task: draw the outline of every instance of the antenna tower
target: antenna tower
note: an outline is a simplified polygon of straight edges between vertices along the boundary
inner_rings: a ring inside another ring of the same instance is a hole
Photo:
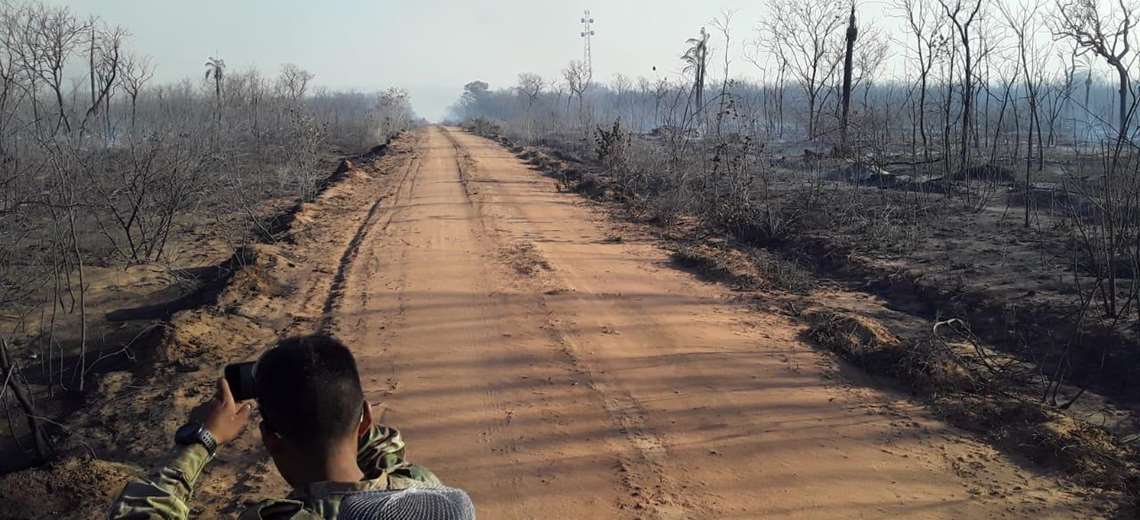
[[[584,41],[584,62],[587,68],[587,72],[592,78],[592,61],[591,40],[595,33],[593,29],[593,25],[595,21],[588,9],[584,11],[584,16],[580,19],[583,26],[583,30],[580,34]]]

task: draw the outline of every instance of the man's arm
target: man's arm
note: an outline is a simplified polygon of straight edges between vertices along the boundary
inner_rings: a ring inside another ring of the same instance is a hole
[[[113,519],[184,519],[189,517],[189,503],[196,483],[206,465],[211,459],[205,447],[199,445],[181,446],[172,461],[158,472],[154,479],[137,479],[128,483],[112,506],[109,518]]]
[[[179,446],[173,459],[153,479],[138,479],[128,483],[112,506],[109,519],[184,519],[189,517],[189,504],[195,485],[212,456],[202,443]],[[200,422],[220,446],[236,438],[248,423],[252,407],[249,403],[239,406],[235,403],[226,380],[222,378],[218,382],[215,397],[195,409],[191,414],[191,420]]]
[[[376,425],[360,438],[358,445],[358,464],[367,479],[375,479],[388,474],[391,488],[404,488],[404,481],[414,481],[427,484],[442,485],[439,480],[429,469],[409,463],[404,457],[405,444],[398,430],[389,426]]]

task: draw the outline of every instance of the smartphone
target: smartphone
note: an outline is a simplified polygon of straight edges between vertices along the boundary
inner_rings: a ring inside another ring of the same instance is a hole
[[[255,398],[255,362],[245,362],[227,365],[224,370],[224,375],[236,403],[237,402]]]

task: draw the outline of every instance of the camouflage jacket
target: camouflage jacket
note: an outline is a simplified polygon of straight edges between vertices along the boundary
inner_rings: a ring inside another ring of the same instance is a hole
[[[317,482],[295,491],[286,498],[264,501],[246,510],[239,518],[246,520],[302,520],[335,518],[343,497],[351,492],[370,490],[393,490],[419,486],[436,486],[442,483],[426,468],[413,465],[404,460],[404,443],[396,429],[377,425],[360,442],[357,462],[365,474],[365,480],[353,483]],[[112,506],[109,519],[184,519],[190,516],[190,502],[195,486],[210,458],[206,449],[198,444],[179,448],[173,460],[152,479],[140,479],[128,483]]]

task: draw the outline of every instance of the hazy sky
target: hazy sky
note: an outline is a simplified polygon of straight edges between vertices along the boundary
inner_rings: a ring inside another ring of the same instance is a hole
[[[132,47],[154,57],[159,66],[158,77],[162,81],[201,76],[206,57],[218,54],[232,70],[254,65],[266,72],[275,72],[282,63],[293,62],[315,73],[315,84],[340,88],[373,89],[399,85],[411,91],[417,111],[430,118],[439,118],[469,80],[482,79],[496,88],[513,84],[519,72],[534,72],[554,78],[569,60],[582,58],[579,18],[588,6],[595,17],[594,60],[596,79],[609,80],[616,72],[654,77],[653,65],[663,74],[677,73],[683,42],[725,9],[735,9],[734,67],[743,75],[758,75],[740,56],[743,40],[753,38],[753,27],[762,14],[759,1],[610,0],[602,2],[500,0],[488,2],[449,0],[255,0],[50,0],[70,7],[79,14],[97,14],[109,22],[126,27],[132,34]]]
[[[496,0],[487,2],[443,0],[43,0],[69,6],[78,14],[95,14],[132,32],[131,48],[154,57],[160,82],[202,77],[207,56],[221,56],[233,71],[255,66],[267,74],[276,74],[281,64],[292,62],[314,73],[316,86],[373,90],[394,86],[408,89],[419,114],[437,120],[459,96],[465,83],[480,78],[496,88],[514,85],[519,72],[534,72],[555,80],[570,60],[582,58],[581,18],[583,9],[589,7],[596,21],[593,45],[595,80],[608,81],[619,71],[630,77],[678,74],[684,42],[728,9],[734,12],[730,50],[733,77],[760,78],[762,73],[744,59],[744,46],[756,38],[755,26],[765,15],[764,0],[614,0],[586,2],[545,0]],[[886,70],[899,70],[910,42],[893,0],[858,0],[860,27],[872,24],[893,40]],[[714,76],[719,76],[724,43],[713,30]],[[991,14],[993,23],[1005,24],[995,8]],[[994,0],[1012,6],[1029,0]],[[1044,30],[1036,37],[1049,42],[1049,34]]]

